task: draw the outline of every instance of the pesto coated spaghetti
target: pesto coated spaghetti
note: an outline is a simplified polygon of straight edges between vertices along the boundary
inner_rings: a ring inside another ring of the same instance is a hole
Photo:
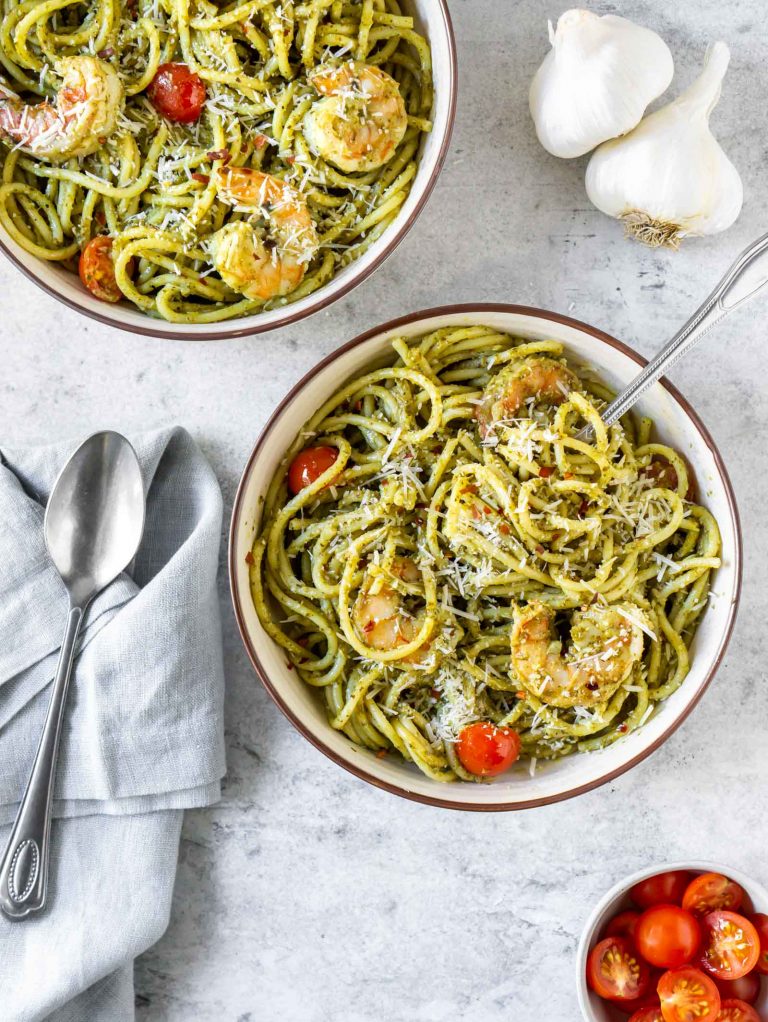
[[[430,127],[432,79],[429,47],[396,0],[243,0],[220,4],[199,0],[3,0],[0,43],[0,223],[18,244],[38,257],[79,269],[85,285],[98,297],[111,302],[125,297],[148,314],[176,322],[207,323],[236,317],[297,300],[316,290],[384,233],[404,203],[416,173],[421,137]]]
[[[515,731],[530,761],[601,748],[644,723],[657,705],[679,687],[689,670],[688,648],[708,598],[711,572],[719,566],[720,535],[711,513],[692,500],[687,465],[676,451],[651,439],[652,422],[627,418],[606,430],[599,414],[613,396],[591,373],[567,364],[557,341],[524,341],[480,326],[442,329],[416,339],[392,341],[397,362],[351,380],[323,405],[299,433],[266,497],[261,531],[249,556],[252,593],[259,619],[305,682],[323,692],[332,726],[377,753],[394,750],[436,780],[476,780],[456,751],[469,724],[480,721]],[[585,423],[595,429],[592,443],[576,438]]]

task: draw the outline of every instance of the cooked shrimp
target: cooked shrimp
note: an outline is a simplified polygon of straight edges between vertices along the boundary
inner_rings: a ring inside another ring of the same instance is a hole
[[[551,607],[535,602],[516,610],[511,638],[512,665],[523,686],[544,703],[554,707],[595,706],[608,700],[629,676],[635,663],[642,657],[644,642],[643,628],[647,627],[641,610],[637,607],[620,605],[608,606],[594,605],[574,613],[571,624],[571,647],[564,655],[554,630],[555,614]]]
[[[418,617],[410,616],[403,609],[401,594],[379,576],[369,574],[356,600],[352,616],[355,627],[362,641],[375,650],[388,651],[413,641],[416,637],[423,622]],[[415,563],[410,558],[395,558],[390,569],[390,574],[406,582],[416,582],[421,576]],[[408,663],[418,662],[423,652],[424,646],[402,661]]]
[[[579,388],[579,382],[575,374],[560,362],[544,356],[531,356],[514,363],[501,371],[491,380],[475,413],[482,433],[486,433],[494,423],[500,420],[514,418],[524,403],[531,399],[552,404],[560,404],[567,398],[571,390]]]
[[[380,68],[354,61],[350,61],[340,66],[322,65],[310,77],[311,83],[324,98],[317,100],[304,117],[304,133],[311,150],[344,172],[359,172],[377,169],[389,160],[402,140],[407,127],[407,113],[398,83]]]
[[[274,297],[288,294],[302,282],[308,264],[317,250],[318,240],[314,224],[303,197],[287,183],[269,174],[244,168],[228,168],[217,171],[218,197],[253,214],[250,220],[231,221],[212,236],[209,249],[214,267],[228,285],[248,298],[266,301]]]
[[[16,97],[0,94],[0,138],[4,135],[17,147],[37,157],[57,161],[86,156],[95,152],[114,131],[123,100],[123,87],[116,71],[111,65],[94,56],[63,57],[54,68],[63,80],[54,104],[48,100],[31,106]]]

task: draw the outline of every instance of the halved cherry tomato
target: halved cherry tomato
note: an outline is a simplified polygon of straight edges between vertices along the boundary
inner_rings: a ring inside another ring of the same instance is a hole
[[[664,1022],[713,1022],[717,1019],[721,1003],[719,993],[713,981],[700,970],[689,966],[683,967],[665,972],[658,985]]]
[[[636,924],[640,917],[640,913],[633,910],[627,910],[620,913],[611,919],[605,928],[604,932],[604,936],[619,936],[634,940],[635,930]]]
[[[753,1007],[742,1000],[736,999],[729,999],[722,1002],[720,1012],[717,1017],[717,1022],[761,1022],[760,1017]]]
[[[147,90],[147,94],[151,102],[162,116],[171,121],[181,123],[194,123],[199,119],[206,97],[206,87],[201,78],[182,63],[167,63],[159,66],[155,75]]]
[[[650,971],[648,966],[639,956],[628,939],[617,937],[609,937],[596,945],[591,951],[587,966],[587,978],[589,986],[601,997],[617,1002],[637,1000],[647,992],[650,982]]]
[[[757,971],[752,972],[738,979],[730,980],[714,979],[722,999],[737,999],[752,1004],[757,1000],[761,987],[760,977]]]
[[[316,481],[319,476],[332,466],[338,457],[338,448],[327,446],[307,447],[298,453],[291,462],[288,472],[288,485],[292,493],[297,494],[305,487]]]
[[[651,969],[651,976],[647,991],[640,997],[627,1001],[612,1001],[611,1003],[622,1012],[631,1015],[643,1009],[652,1008],[660,1009],[660,1003],[659,997],[655,989],[662,975],[662,970]]]
[[[760,938],[755,928],[749,920],[742,916],[732,912],[719,910],[706,914],[701,921],[703,937],[699,961],[702,967],[717,978],[731,980],[743,977],[756,966],[760,953]]]
[[[498,726],[488,721],[477,721],[463,728],[459,734],[456,750],[459,759],[466,770],[478,776],[496,776],[510,768],[519,757],[521,742],[519,735],[512,729]]]
[[[768,915],[761,913],[750,915],[749,918],[757,931],[760,939],[760,952],[758,962],[755,967],[758,972],[768,976]]]
[[[692,880],[685,892],[682,899],[682,906],[687,910],[700,915],[719,909],[735,911],[740,907],[745,893],[740,886],[723,875],[715,873],[705,873]]]
[[[651,964],[665,968],[675,968],[688,963],[693,959],[701,943],[702,937],[699,924],[693,914],[676,905],[668,904],[654,905],[643,913],[637,923],[635,933],[635,943],[641,955]]]
[[[108,236],[98,236],[91,239],[82,251],[79,261],[79,276],[84,286],[99,300],[112,303],[118,302],[124,297],[116,282],[112,254],[113,239]]]
[[[651,1006],[642,1008],[631,1016],[628,1022],[664,1022],[661,1008],[657,1006]]]
[[[690,883],[693,875],[687,871],[669,871],[645,879],[632,887],[630,891],[630,896],[635,903],[642,908],[648,908],[657,904],[679,904],[682,900],[683,895]]]

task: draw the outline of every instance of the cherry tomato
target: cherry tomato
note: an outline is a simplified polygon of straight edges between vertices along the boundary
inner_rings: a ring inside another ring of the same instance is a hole
[[[635,942],[639,952],[650,964],[665,968],[676,968],[691,961],[699,948],[702,937],[699,925],[693,914],[673,904],[654,905],[645,911],[638,920],[635,932]]]
[[[650,1006],[642,1008],[631,1016],[628,1022],[664,1022],[660,1006]]]
[[[495,776],[504,772],[512,766],[519,757],[521,742],[519,735],[513,729],[497,726],[489,721],[477,721],[463,728],[459,735],[456,749],[459,759],[466,770],[478,776]]]
[[[316,479],[333,465],[338,456],[338,448],[327,446],[320,446],[306,448],[298,453],[291,462],[288,472],[288,486],[293,494],[297,494],[305,487],[316,481]]]
[[[702,967],[719,979],[734,980],[744,976],[754,968],[760,956],[760,938],[755,928],[749,920],[733,912],[717,910],[709,913],[701,920],[703,936],[701,952],[699,960]]]
[[[630,891],[630,896],[635,903],[642,908],[648,908],[657,904],[679,904],[685,891],[692,879],[692,874],[687,871],[669,871],[645,879],[632,887]]]
[[[737,999],[752,1004],[757,1000],[761,987],[760,977],[756,970],[744,976],[733,980],[715,980],[722,999]]]
[[[721,1003],[721,1010],[717,1017],[717,1022],[760,1022],[760,1017],[752,1006],[739,999],[727,999]]]
[[[658,985],[664,1022],[716,1022],[721,1004],[719,993],[713,981],[698,969],[686,966],[665,972]]]
[[[673,465],[665,459],[659,458],[654,458],[643,471],[643,475],[653,481],[654,485],[666,488],[673,490],[677,490],[678,480],[677,473]]]
[[[650,971],[648,966],[638,955],[628,939],[617,937],[609,937],[596,945],[591,951],[587,966],[587,980],[589,985],[599,996],[616,1002],[637,1000],[647,992],[650,982]]]
[[[757,913],[749,917],[751,921],[758,933],[760,940],[760,953],[756,969],[760,973],[768,975],[768,915],[761,913]]]
[[[611,1003],[622,1012],[631,1015],[643,1009],[653,1008],[660,1009],[660,1003],[658,995],[655,988],[661,978],[662,970],[651,969],[651,976],[648,989],[642,996],[628,1001],[612,1001]]]
[[[112,254],[113,238],[106,236],[99,236],[91,239],[82,251],[79,261],[79,276],[84,286],[99,300],[112,303],[118,302],[124,297],[116,282]]]
[[[740,907],[745,893],[740,886],[723,875],[715,873],[705,873],[693,879],[684,893],[682,901],[683,908],[700,915],[719,909],[735,911]]]
[[[641,914],[633,910],[626,910],[611,919],[605,928],[604,932],[604,936],[619,936],[634,940],[636,926]]]
[[[182,63],[167,63],[159,66],[157,71],[147,90],[148,97],[160,114],[168,120],[181,123],[194,123],[199,119],[206,96],[206,87],[201,78]]]

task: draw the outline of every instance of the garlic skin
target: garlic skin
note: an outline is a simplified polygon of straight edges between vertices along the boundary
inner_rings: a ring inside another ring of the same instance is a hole
[[[529,97],[530,109],[539,140],[547,151],[560,158],[580,157],[601,143],[630,131],[639,123],[648,105],[666,90],[672,80],[674,68],[670,50],[657,34],[626,19],[612,15],[599,16],[586,10],[571,9],[559,18],[556,30],[548,23],[552,47],[533,79]]]
[[[676,248],[684,236],[715,234],[731,226],[740,214],[743,200],[743,188],[740,176],[709,129],[709,118],[720,97],[722,81],[731,57],[726,43],[717,42],[708,51],[703,72],[697,80],[672,103],[649,115],[626,137],[605,143],[593,154],[586,171],[586,189],[591,202],[605,214],[624,220],[627,234],[652,246],[665,245]]]

